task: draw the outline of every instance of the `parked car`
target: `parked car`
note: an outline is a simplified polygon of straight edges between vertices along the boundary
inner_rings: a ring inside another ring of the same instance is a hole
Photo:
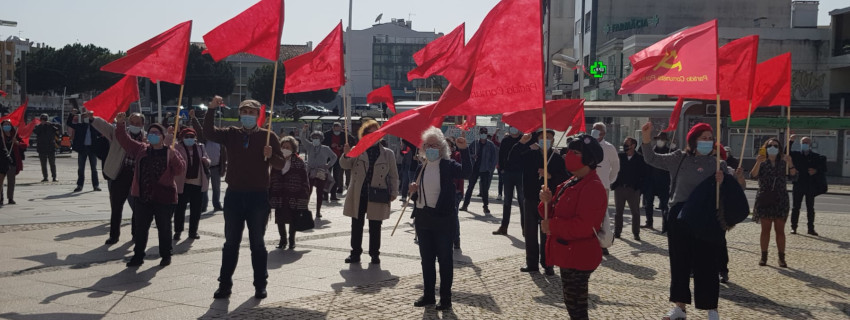
[[[331,111],[325,108],[320,106],[304,105],[298,105],[297,108],[301,110],[303,114],[308,115],[316,115],[325,116],[330,115],[333,113]]]

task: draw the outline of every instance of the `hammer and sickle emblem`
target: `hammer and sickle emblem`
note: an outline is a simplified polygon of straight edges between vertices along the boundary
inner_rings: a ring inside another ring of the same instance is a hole
[[[671,60],[677,60],[677,53],[676,49],[666,53],[665,54],[664,58],[653,68],[653,72],[654,71],[662,67],[668,69],[672,69],[676,68],[681,73],[682,65],[680,61],[676,61],[675,63],[671,64]]]

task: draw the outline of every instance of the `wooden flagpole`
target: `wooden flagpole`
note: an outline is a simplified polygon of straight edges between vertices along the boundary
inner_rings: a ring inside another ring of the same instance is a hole
[[[548,179],[546,178],[548,174],[548,161],[549,163],[548,154],[548,149],[545,145],[546,141],[547,141],[546,136],[547,121],[546,116],[545,104],[542,110],[542,134],[544,138],[544,146],[541,146],[543,153],[543,176],[544,188],[549,189]],[[544,206],[544,220],[548,220],[548,212],[549,214],[548,206],[547,202]]]
[[[276,81],[277,77],[279,61],[275,59],[272,85],[270,105],[269,108],[270,112],[268,118],[268,125],[267,129],[268,129],[266,142],[266,146],[270,146],[270,138],[272,131],[272,122],[275,98]]]
[[[405,201],[403,205],[402,210],[390,236],[394,236],[394,234],[401,220],[408,205],[410,198],[409,200],[410,197],[405,196]],[[424,166],[420,171],[416,180],[417,186],[421,185],[421,180],[422,174],[424,171]]]
[[[176,144],[179,127],[180,112],[182,108],[182,100],[184,88],[185,84],[181,84],[179,92],[178,101],[178,102],[176,110],[174,129],[174,133],[171,146],[172,145],[173,146]]]
[[[786,121],[786,143],[791,140],[790,139],[790,134],[791,136],[790,127],[790,122],[791,118],[790,114],[791,106],[789,105],[786,111],[787,116]],[[791,164],[786,161],[786,175],[790,174],[790,166]],[[786,156],[790,156],[790,146],[786,144]]]
[[[342,93],[344,112],[344,122],[345,120],[344,132],[345,144],[348,146],[349,142],[348,136],[349,138],[350,119],[350,115],[347,95],[346,88],[348,86],[344,84],[342,87]]]
[[[752,110],[752,99],[749,100],[748,113],[745,127],[745,131],[741,149],[741,155],[739,159],[742,161],[744,158],[746,147],[750,123]]]
[[[715,141],[716,151],[715,149],[717,159],[716,164],[716,172],[720,171],[721,154],[720,150],[721,132],[721,116],[720,118],[721,110],[721,103],[720,96],[719,92],[716,96],[716,118]],[[716,183],[716,209],[720,209],[720,183]]]

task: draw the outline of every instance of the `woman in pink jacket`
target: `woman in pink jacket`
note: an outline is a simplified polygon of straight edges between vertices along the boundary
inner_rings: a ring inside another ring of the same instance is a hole
[[[174,148],[186,162],[185,174],[175,177],[178,195],[178,201],[174,211],[174,240],[180,240],[184,226],[187,204],[190,210],[188,239],[200,239],[198,229],[203,203],[203,195],[207,192],[209,184],[208,176],[210,161],[203,144],[197,142],[197,135],[195,130],[191,128],[185,128],[180,133],[180,141]]]
[[[546,244],[546,264],[560,267],[565,304],[571,320],[588,319],[588,284],[590,275],[601,263],[602,249],[595,235],[600,228],[604,215],[607,211],[607,192],[595,170],[603,158],[603,151],[597,140],[588,135],[583,134],[575,138],[569,143],[565,161],[566,168],[574,176],[557,187],[555,197],[545,186],[540,193],[541,202],[538,208],[540,215],[544,218],[540,227],[549,235]],[[548,206],[548,220],[545,214],[545,207]]]
[[[124,113],[120,113],[116,118],[117,124],[115,133],[116,139],[128,155],[133,155],[136,160],[131,195],[137,198],[135,206],[136,223],[134,255],[131,260],[127,263],[127,267],[135,267],[143,265],[149,230],[152,220],[156,220],[159,242],[159,251],[161,258],[160,266],[164,267],[170,265],[172,252],[171,231],[171,217],[178,197],[176,177],[184,174],[185,162],[175,149],[163,143],[166,131],[162,125],[155,123],[149,126],[146,142],[141,142],[131,139],[127,133]]]

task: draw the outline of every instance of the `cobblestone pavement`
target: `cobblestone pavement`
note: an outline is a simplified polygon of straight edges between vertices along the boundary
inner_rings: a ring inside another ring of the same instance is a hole
[[[449,318],[472,319],[566,319],[559,277],[519,273],[524,259],[519,219],[512,219],[508,236],[491,236],[500,221],[502,205],[496,201],[490,206],[493,215],[480,215],[481,203],[473,201],[468,212],[461,212],[462,251],[455,252],[454,307],[451,312],[436,312],[433,307],[416,309],[411,303],[422,294],[421,268],[409,221],[406,217],[393,238],[389,234],[401,207],[393,203],[394,215],[383,224],[381,265],[342,263],[349,250],[349,219],[342,216],[341,202],[324,205],[323,218],[314,230],[298,234],[296,250],[276,250],[277,232],[270,229],[265,236],[269,253],[269,298],[260,301],[252,298],[250,251],[244,238],[234,282],[234,295],[228,300],[212,300],[220,265],[223,230],[222,213],[204,213],[200,226],[201,239],[175,241],[173,265],[160,269],[154,229],[148,247],[148,256],[143,267],[127,269],[124,265],[133,248],[129,238],[129,220],[125,220],[120,243],[112,246],[102,245],[108,234],[106,191],[67,195],[68,181],[43,186],[29,181],[40,179],[40,174],[24,176],[17,195],[19,205],[0,207],[0,215],[12,220],[29,219],[27,223],[0,227],[0,319],[223,319],[426,319]],[[822,210],[817,214],[820,237],[788,235],[787,258],[790,268],[777,268],[775,244],[771,244],[769,266],[757,267],[759,226],[747,221],[728,233],[731,281],[721,286],[720,312],[723,319],[850,319],[850,224],[847,213]],[[656,231],[641,230],[643,242],[632,241],[629,227],[611,249],[611,253],[590,278],[591,319],[658,319],[671,307],[667,301],[669,280],[666,239]],[[706,313],[689,308],[689,319],[706,319]],[[75,217],[90,221],[74,222]]]

